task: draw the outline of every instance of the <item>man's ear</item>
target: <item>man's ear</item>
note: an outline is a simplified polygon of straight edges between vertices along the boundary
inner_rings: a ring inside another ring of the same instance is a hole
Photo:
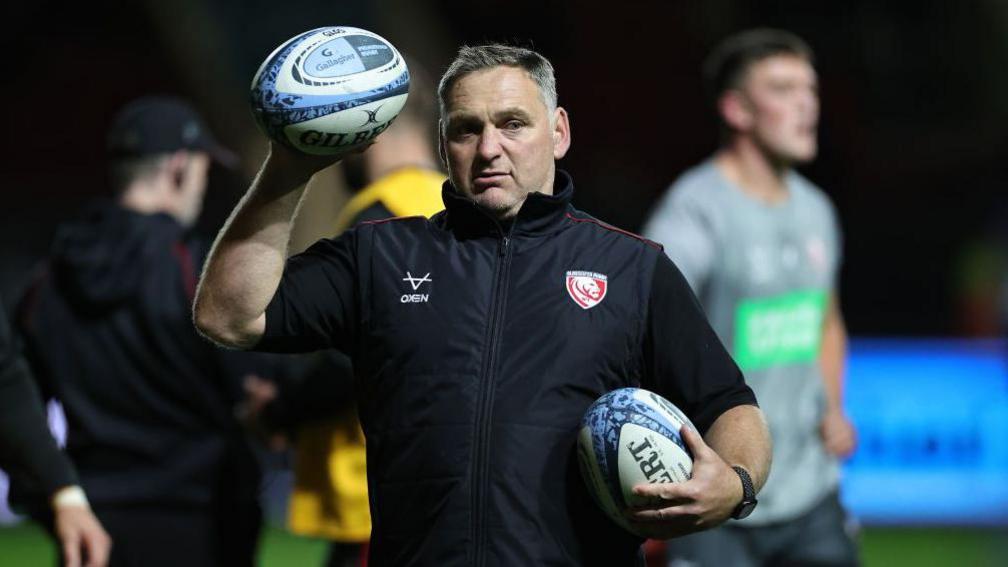
[[[571,144],[571,131],[569,117],[565,109],[559,106],[554,112],[553,139],[553,155],[556,160],[562,159],[569,149]]]
[[[447,167],[447,161],[445,145],[444,132],[444,126],[443,121],[439,119],[438,124],[438,154],[444,166]]]
[[[752,127],[754,119],[751,103],[741,91],[733,89],[725,92],[718,100],[718,111],[726,125],[731,129],[737,131],[745,131]]]
[[[173,189],[177,190],[181,188],[184,182],[185,170],[190,157],[189,152],[184,149],[180,149],[169,155],[164,165],[165,169],[171,180]]]

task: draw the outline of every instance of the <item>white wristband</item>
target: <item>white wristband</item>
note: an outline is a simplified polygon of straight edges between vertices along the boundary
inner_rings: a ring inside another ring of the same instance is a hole
[[[72,485],[60,489],[53,494],[51,501],[53,508],[57,508],[65,506],[75,506],[89,508],[89,503],[83,490],[80,486]]]

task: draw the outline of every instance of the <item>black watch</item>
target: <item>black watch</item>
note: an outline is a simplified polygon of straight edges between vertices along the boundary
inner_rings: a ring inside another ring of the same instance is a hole
[[[737,506],[732,513],[732,518],[737,519],[743,519],[750,515],[755,508],[758,502],[755,496],[755,489],[749,473],[743,468],[739,466],[732,466],[733,470],[737,473],[740,478],[743,488],[743,496],[741,501]]]

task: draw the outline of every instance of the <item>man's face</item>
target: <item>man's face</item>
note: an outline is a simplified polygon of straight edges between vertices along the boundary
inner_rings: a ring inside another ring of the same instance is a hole
[[[752,64],[743,79],[739,92],[743,106],[748,110],[748,118],[741,132],[752,137],[753,141],[774,159],[786,163],[804,163],[815,158],[817,151],[817,127],[819,115],[819,104],[817,76],[811,64],[803,58],[792,55],[775,55]]]
[[[556,109],[551,116],[537,86],[523,68],[499,66],[470,73],[457,80],[446,96],[444,120],[442,126],[441,150],[448,166],[449,178],[456,189],[474,200],[476,204],[498,218],[509,218],[517,213],[529,193],[534,192],[552,193],[556,160],[564,156],[570,144],[568,118],[563,108]]]

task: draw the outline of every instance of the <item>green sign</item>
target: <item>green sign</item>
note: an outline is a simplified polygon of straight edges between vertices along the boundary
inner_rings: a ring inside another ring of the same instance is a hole
[[[779,365],[809,363],[818,360],[827,295],[823,290],[797,292],[766,298],[752,299],[741,302],[737,308],[735,320],[735,360],[744,371]]]

